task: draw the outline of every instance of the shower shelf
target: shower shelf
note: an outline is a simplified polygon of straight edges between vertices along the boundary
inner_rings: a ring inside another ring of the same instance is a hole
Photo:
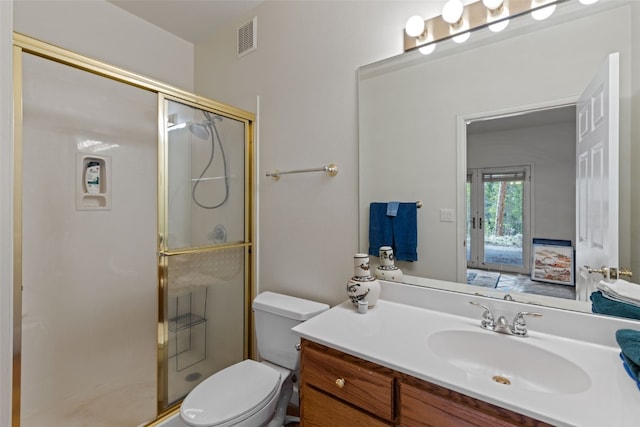
[[[206,304],[208,290],[206,286],[197,286],[188,291],[175,296],[170,305],[168,325],[169,334],[169,352],[168,357],[175,359],[175,366],[177,373],[206,359],[207,334]]]
[[[176,317],[169,319],[169,331],[174,333],[191,328],[207,321],[204,317],[191,313],[187,313]]]

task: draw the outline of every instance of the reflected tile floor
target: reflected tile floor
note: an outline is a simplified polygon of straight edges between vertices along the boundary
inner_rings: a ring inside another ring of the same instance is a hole
[[[532,281],[529,275],[502,272],[496,288],[505,291],[521,292],[554,297],[575,300],[576,296],[575,287],[571,286]]]

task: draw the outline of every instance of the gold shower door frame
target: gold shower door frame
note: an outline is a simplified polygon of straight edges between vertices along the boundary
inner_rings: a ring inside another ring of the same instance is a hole
[[[144,76],[75,53],[18,33],[14,32],[13,43],[14,103],[14,239],[13,246],[14,260],[13,267],[14,283],[13,348],[12,399],[12,427],[20,427],[20,415],[22,336],[22,205],[22,128],[23,124],[22,105],[22,54],[27,53],[155,93],[158,97],[158,252],[158,305],[157,340],[157,419],[148,421],[151,426],[178,410],[179,402],[167,408],[168,319],[165,310],[167,298],[167,269],[169,256],[191,253],[201,253],[242,247],[244,255],[244,358],[249,357],[252,339],[250,302],[255,292],[253,277],[254,263],[251,253],[252,242],[254,238],[252,226],[253,218],[252,196],[253,168],[253,140],[255,117],[253,113],[190,93]],[[167,214],[167,149],[165,100],[174,101],[224,116],[244,123],[245,134],[244,183],[244,241],[240,243],[224,244],[170,251],[161,237],[166,235],[168,221]]]

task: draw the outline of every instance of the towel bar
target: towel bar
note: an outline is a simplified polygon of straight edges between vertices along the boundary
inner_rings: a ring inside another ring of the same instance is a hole
[[[331,164],[318,168],[303,169],[286,171],[282,171],[276,170],[271,172],[267,172],[265,176],[270,177],[274,180],[279,180],[280,176],[286,174],[304,173],[311,172],[327,172],[328,175],[332,177],[336,176],[338,172],[338,166],[334,164]]]

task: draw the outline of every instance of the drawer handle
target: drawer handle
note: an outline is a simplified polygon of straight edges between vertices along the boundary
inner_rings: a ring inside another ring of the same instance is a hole
[[[337,378],[335,382],[336,386],[341,389],[344,387],[345,383],[345,382],[344,378]]]

